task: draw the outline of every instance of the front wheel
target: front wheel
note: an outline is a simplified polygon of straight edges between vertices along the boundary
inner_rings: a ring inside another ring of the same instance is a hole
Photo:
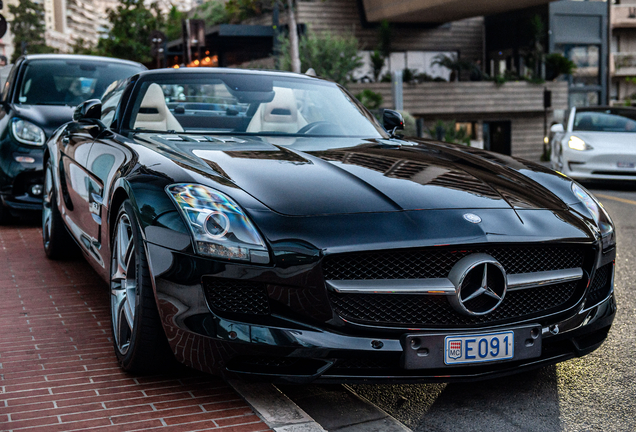
[[[143,373],[164,370],[175,362],[161,324],[152,286],[145,252],[131,202],[126,199],[119,210],[112,234],[110,292],[111,318],[114,347],[120,365],[126,372]]]
[[[56,193],[54,185],[53,168],[50,158],[46,164],[45,170],[43,203],[42,214],[42,233],[44,250],[47,257],[54,260],[72,258],[79,254],[79,250],[77,245],[68,232],[65,227],[59,210],[57,206]]]

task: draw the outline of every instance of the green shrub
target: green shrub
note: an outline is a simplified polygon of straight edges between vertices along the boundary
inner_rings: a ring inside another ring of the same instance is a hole
[[[369,89],[364,89],[363,91],[355,95],[355,96],[366,108],[370,110],[374,110],[378,109],[382,105],[383,99],[382,95],[373,91]]]
[[[302,72],[312,67],[318,76],[329,79],[343,85],[351,81],[351,73],[364,64],[358,52],[358,42],[354,35],[335,35],[329,32],[315,33],[310,31],[299,39],[299,48]],[[281,36],[281,54],[279,58],[280,68],[284,70],[291,70],[290,45],[289,39]]]

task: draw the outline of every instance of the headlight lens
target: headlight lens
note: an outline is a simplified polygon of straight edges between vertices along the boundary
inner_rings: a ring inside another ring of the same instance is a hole
[[[13,135],[18,142],[25,144],[39,146],[43,146],[46,140],[44,131],[39,127],[28,121],[17,118],[12,119],[12,131]]]
[[[568,142],[568,147],[574,150],[583,151],[592,149],[592,147],[588,145],[585,141],[580,138],[576,136],[571,136]]]
[[[614,246],[616,241],[615,234],[614,225],[609,215],[600,202],[595,199],[586,189],[576,183],[572,183],[572,191],[574,193],[590,212],[600,231],[602,239],[602,246],[604,251]]]
[[[241,208],[230,198],[222,193],[201,185],[189,184],[175,184],[166,188],[168,192],[175,202],[188,224],[194,239],[195,250],[198,254],[219,258],[260,263],[269,263],[269,256],[265,243],[251,222]]]

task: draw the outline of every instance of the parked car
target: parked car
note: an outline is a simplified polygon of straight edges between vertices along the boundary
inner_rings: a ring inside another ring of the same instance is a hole
[[[34,210],[39,211],[42,207],[43,173],[42,157],[46,140],[59,127],[72,119],[73,107],[88,99],[101,97],[105,89],[113,82],[130,76],[147,68],[138,63],[110,58],[92,56],[47,54],[24,56],[18,59],[13,67],[2,68],[2,74],[9,68],[10,72],[4,83],[0,104],[0,223],[5,222],[16,212]]]
[[[618,107],[590,107],[586,108],[572,108],[565,128],[561,125],[554,125],[551,129],[555,133],[551,145],[551,161],[553,169],[557,170],[579,181],[604,180],[623,180],[632,181],[636,179],[636,108]]]
[[[150,372],[174,358],[195,369],[227,376],[255,377],[292,382],[395,381],[413,382],[482,379],[548,365],[592,352],[605,340],[617,310],[613,292],[615,237],[613,222],[593,196],[571,179],[529,162],[460,145],[399,137],[402,118],[396,111],[384,111],[384,127],[341,86],[316,78],[290,73],[214,69],[146,71],[113,85],[100,100],[87,101],[76,109],[73,122],[60,129],[48,143],[45,154],[44,249],[50,258],[60,258],[75,241],[96,271],[109,283],[114,349],[124,371]]]

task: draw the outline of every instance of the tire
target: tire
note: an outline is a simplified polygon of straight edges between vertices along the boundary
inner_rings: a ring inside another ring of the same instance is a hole
[[[78,257],[79,253],[79,248],[67,230],[63,222],[61,215],[57,206],[56,193],[53,181],[53,168],[49,159],[46,163],[44,185],[44,190],[42,214],[42,233],[44,249],[46,255],[49,259],[58,260]]]
[[[14,221],[14,219],[10,212],[9,208],[7,208],[4,204],[0,198],[0,225],[6,225]]]
[[[171,351],[164,331],[161,324],[149,273],[147,259],[131,202],[126,199],[118,212],[111,243],[110,291],[111,321],[114,348],[121,368],[125,371],[135,373],[144,373],[165,371],[171,368],[176,361]]]

